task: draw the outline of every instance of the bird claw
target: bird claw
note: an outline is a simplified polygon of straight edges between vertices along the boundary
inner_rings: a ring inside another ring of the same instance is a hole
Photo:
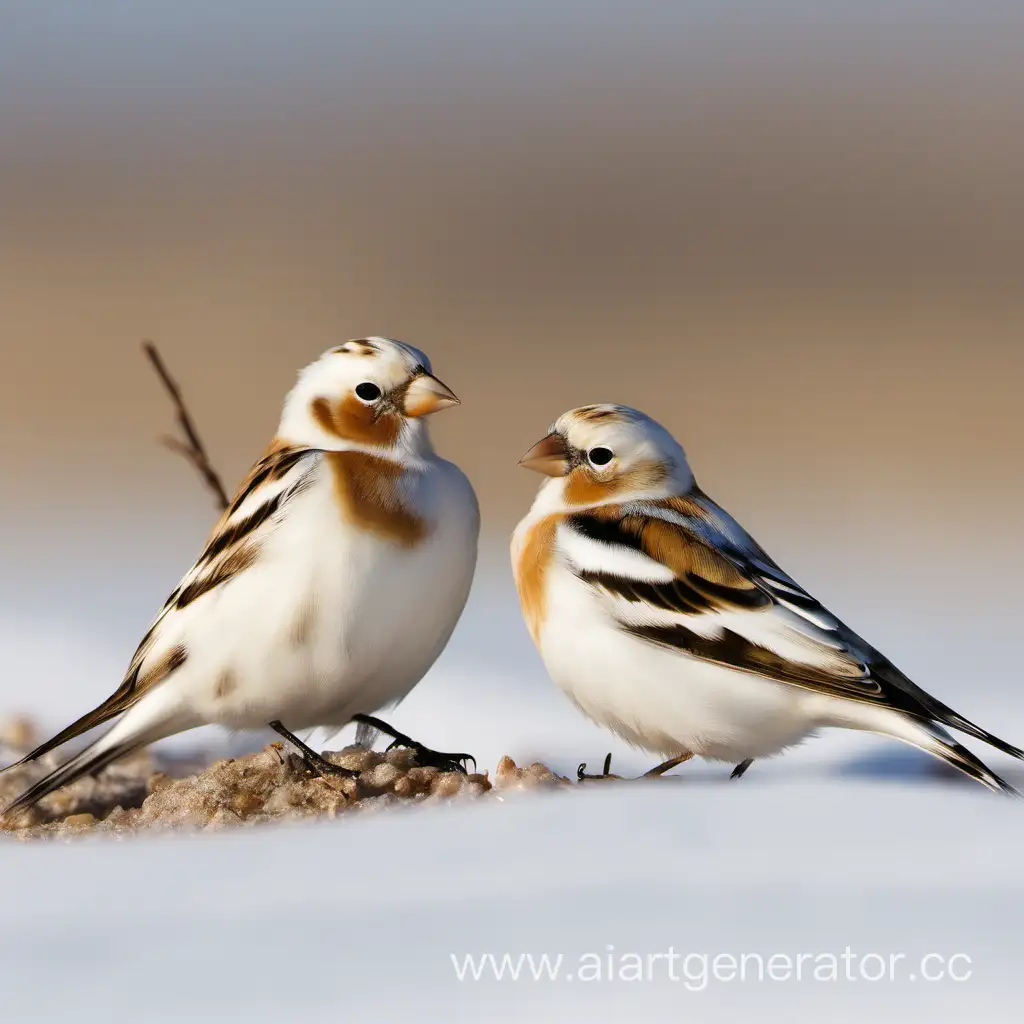
[[[403,736],[395,739],[387,746],[387,751],[401,747],[410,749],[414,752],[417,765],[421,767],[434,767],[443,772],[455,772],[468,775],[468,762],[472,762],[475,773],[477,765],[475,758],[467,753],[451,753],[435,751],[418,742]]]
[[[399,747],[407,747],[415,752],[417,764],[422,767],[434,767],[443,772],[455,772],[468,775],[468,762],[472,760],[475,773],[477,766],[476,759],[471,755],[464,753],[449,753],[435,751],[392,727],[376,717],[363,714],[352,715],[352,721],[368,726],[391,737],[392,741],[386,749],[390,750]]]
[[[577,772],[577,778],[579,782],[600,780],[617,779],[621,779],[621,777],[610,772],[611,766],[612,754],[609,752],[604,761],[603,770],[602,774],[590,774],[586,773],[587,763],[585,762],[579,764]]]

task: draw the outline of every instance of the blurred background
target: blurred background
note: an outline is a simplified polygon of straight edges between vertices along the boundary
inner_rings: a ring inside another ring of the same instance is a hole
[[[539,482],[515,463],[563,409],[599,400],[633,403],[660,419],[685,443],[699,479],[793,574],[933,692],[1020,742],[1024,733],[1017,636],[1020,613],[1024,328],[1024,6],[1008,2],[934,3],[565,2],[407,4],[386,1],[0,3],[0,425],[5,441],[0,590],[0,713],[27,711],[48,727],[77,715],[112,691],[149,619],[197,553],[215,513],[191,468],[155,444],[173,415],[138,346],[154,338],[183,387],[216,464],[232,486],[273,435],[280,402],[300,366],[345,338],[384,333],[420,345],[465,404],[433,421],[438,449],[464,466],[480,493],[486,528],[480,574],[465,621],[433,676],[398,712],[403,724],[483,754],[597,759],[609,745],[553,692],[520,622],[507,566],[506,539]],[[870,739],[822,740],[764,770],[794,772],[804,756],[876,757]]]

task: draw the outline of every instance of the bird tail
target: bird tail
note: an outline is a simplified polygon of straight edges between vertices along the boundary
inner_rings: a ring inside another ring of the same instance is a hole
[[[96,774],[116,760],[137,749],[144,744],[136,740],[116,742],[109,742],[112,730],[36,782],[5,808],[0,816],[8,819],[33,806],[49,794],[87,775]]]
[[[103,735],[31,786],[3,811],[0,817],[8,817],[33,806],[47,795],[88,775],[95,775],[123,756],[168,736],[193,728],[201,724],[192,713],[178,705],[173,694],[168,694],[163,687],[148,694],[125,714]]]
[[[926,722],[933,720],[937,724],[957,731],[986,743],[1006,754],[1017,759],[1024,760],[1024,749],[1019,748],[994,735],[963,716],[915,684],[890,662],[879,655],[871,666],[872,671],[882,682],[890,684],[897,693],[910,698],[910,702],[902,706],[902,710]]]
[[[1016,789],[992,770],[968,749],[960,744],[939,723],[924,720],[899,711],[858,702],[844,702],[845,706],[841,712],[834,705],[825,724],[855,728],[894,738],[935,756],[993,791],[1012,796],[1021,796]],[[1012,754],[1017,749],[1006,744],[998,748]],[[977,738],[986,738],[987,733]]]
[[[0,769],[0,775],[35,761],[41,757],[72,739],[110,719],[116,712],[102,716],[97,713],[102,711],[102,707],[81,718],[16,761]]]
[[[946,726],[989,744],[1000,751],[1020,760],[1024,760],[1024,750],[1017,747],[1003,740],[960,715],[940,702],[935,701],[935,706],[929,709],[936,719]]]
[[[952,766],[984,785],[991,790],[1015,797],[1021,796],[1020,792],[989,768],[977,757],[966,748],[951,738],[944,740],[936,739],[936,746],[932,752]]]
[[[937,724],[918,722],[904,718],[906,729],[887,729],[886,734],[892,736],[935,756],[995,792],[1014,797],[1022,796],[1013,786],[993,771],[980,759]]]
[[[1021,795],[1014,787],[993,771],[973,753],[958,742],[943,729],[936,725],[921,723],[911,723],[920,729],[920,736],[915,739],[892,733],[888,733],[934,755],[993,791],[1016,797]],[[1012,752],[1013,747],[1005,752]]]

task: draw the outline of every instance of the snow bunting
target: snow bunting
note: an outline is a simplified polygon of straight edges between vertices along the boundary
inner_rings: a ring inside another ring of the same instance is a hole
[[[419,680],[445,647],[467,599],[476,561],[479,514],[473,489],[460,469],[435,455],[424,417],[459,401],[433,374],[426,354],[402,342],[373,336],[334,348],[303,370],[285,402],[277,437],[246,477],[194,565],[168,599],[139,646],[120,687],[111,697],[18,762],[23,764],[108,721],[119,719],[109,731],[18,797],[7,812],[29,807],[47,794],[155,740],[212,722],[237,730],[272,726],[282,733],[318,726],[341,727],[355,718],[389,729],[364,713],[399,702]],[[330,768],[305,748],[320,768]]]
[[[783,572],[743,528],[697,487],[682,447],[662,426],[636,410],[616,405],[594,405],[566,412],[520,463],[549,477],[512,539],[513,569],[526,622],[551,676],[585,715],[634,745],[668,759],[647,774],[659,774],[695,755],[738,764],[734,775],[743,774],[752,759],[778,753],[822,727],[843,727],[888,735],[933,754],[995,791],[1014,790],[946,732],[948,726],[1020,759],[1024,753],[968,721],[916,685]]]

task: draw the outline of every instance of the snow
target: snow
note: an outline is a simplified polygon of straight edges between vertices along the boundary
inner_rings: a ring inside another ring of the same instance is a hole
[[[856,783],[790,784],[749,779],[740,784],[683,781],[593,786],[551,795],[521,794],[473,805],[350,816],[334,822],[191,837],[0,846],[6,906],[0,933],[0,978],[10,1020],[192,1021],[314,1019],[541,1021],[817,1020],[914,1020],[1013,1020],[1019,983],[1015,944],[1023,888],[1017,851],[1024,839],[1024,817],[1012,802],[969,789]],[[905,955],[909,975],[925,953],[970,956],[970,980],[822,981],[711,981],[701,988],[698,954],[839,955],[849,946],[856,954]],[[675,982],[664,972],[652,980],[457,980],[450,954],[562,953],[569,971],[584,953],[608,954],[679,952]]]
[[[1018,1020],[1016,945],[1024,893],[1019,853],[1024,841],[1022,805],[931,774],[931,761],[890,741],[831,731],[729,783],[727,766],[691,764],[659,783],[594,784],[556,794],[524,793],[453,806],[346,815],[334,822],[189,836],[83,840],[67,845],[0,841],[0,1002],[3,1020],[196,1021],[303,1019],[453,1021],[795,1021]],[[470,750],[487,769],[508,753],[522,765],[535,758],[571,777],[582,759],[595,768],[609,749],[623,774],[643,771],[651,762],[583,720],[547,680],[526,635],[504,575],[484,573],[450,650],[406,702],[383,717],[441,749]],[[118,615],[48,599],[0,615],[0,712],[33,712],[48,726],[62,724],[110,691],[147,612],[133,605]],[[1013,742],[1024,739],[1024,708],[1002,666],[1014,664],[1013,632],[995,628],[1003,609],[978,608],[974,619],[937,638],[929,607],[878,609],[876,593],[837,587],[846,616],[936,694]],[[855,955],[901,956],[897,980],[698,980],[702,955],[840,957],[849,946]],[[457,980],[450,955],[544,953],[564,956],[561,980]],[[651,980],[583,981],[580,955],[608,956],[618,968],[631,955],[662,956]],[[970,956],[968,981],[911,981],[926,953]],[[993,752],[983,752],[993,766],[1021,785],[1020,766]],[[262,737],[236,737],[235,744],[253,747]],[[678,955],[673,982],[664,955]],[[194,746],[201,733],[177,741]]]

